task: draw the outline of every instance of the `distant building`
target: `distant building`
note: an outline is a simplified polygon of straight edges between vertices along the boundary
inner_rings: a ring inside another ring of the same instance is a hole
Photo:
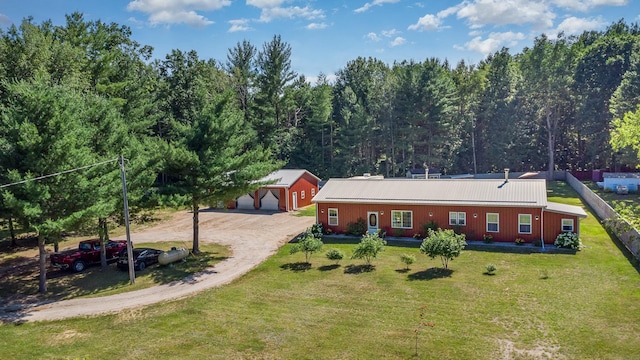
[[[426,169],[411,169],[407,171],[406,176],[407,178],[414,179],[437,179],[441,178],[441,174],[440,170],[433,168],[428,168]]]

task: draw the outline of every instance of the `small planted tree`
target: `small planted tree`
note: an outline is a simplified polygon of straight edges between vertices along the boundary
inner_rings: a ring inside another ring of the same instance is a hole
[[[323,243],[320,239],[315,237],[311,235],[306,234],[305,236],[290,248],[290,254],[294,254],[298,252],[305,252],[305,259],[306,263],[309,263],[310,258],[312,254],[318,252],[322,249]]]
[[[373,234],[367,234],[363,235],[362,239],[359,244],[356,245],[354,252],[351,258],[354,259],[364,259],[367,266],[370,266],[373,259],[377,258],[378,254],[384,250],[384,245],[386,245],[386,241],[380,237],[377,233]]]
[[[444,269],[448,269],[448,262],[461,254],[462,251],[467,244],[465,240],[465,234],[457,234],[452,230],[449,229],[445,230],[440,229],[436,231],[429,230],[429,235],[424,240],[420,247],[420,251],[428,256],[432,259],[439,256],[441,260]]]
[[[402,254],[400,257],[401,261],[405,264],[405,269],[408,270],[409,270],[410,265],[412,265],[416,260],[415,256],[410,255],[406,254]]]
[[[326,258],[330,260],[335,262],[336,265],[344,258],[345,254],[341,250],[333,248],[334,249],[329,249],[326,253]]]

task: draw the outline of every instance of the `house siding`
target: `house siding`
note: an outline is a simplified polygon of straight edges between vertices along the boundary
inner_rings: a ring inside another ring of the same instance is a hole
[[[314,193],[318,193],[318,180],[312,176],[308,173],[304,173],[289,189],[289,202],[290,210],[294,210],[293,207],[293,192],[297,192],[298,208],[301,208],[310,205],[313,197],[311,194],[311,190],[314,189]],[[305,197],[303,200],[301,197],[301,192],[305,190]],[[284,199],[284,195],[283,197],[280,199]]]
[[[578,223],[576,217],[548,212],[544,212],[544,216],[541,208],[515,207],[485,207],[463,206],[440,206],[369,204],[353,204],[324,202],[317,204],[318,222],[335,233],[344,233],[349,223],[357,222],[358,218],[367,219],[367,212],[378,212],[379,228],[385,231],[389,236],[401,236],[410,237],[414,236],[425,237],[424,225],[432,221],[443,229],[459,228],[460,232],[465,234],[468,240],[482,240],[484,234],[491,234],[495,242],[513,242],[517,238],[522,238],[527,242],[531,242],[541,239],[543,234],[542,228],[544,225],[544,234],[545,244],[552,244],[556,237],[561,231],[561,218],[573,218],[577,229]],[[399,230],[391,227],[391,212],[394,210],[412,211],[412,229]],[[499,232],[486,232],[486,217],[487,213],[499,213]],[[519,224],[518,220],[520,214],[531,214],[531,234],[519,234]],[[466,225],[457,227],[449,224],[449,212],[466,212]],[[338,208],[338,226],[328,226],[328,208]]]

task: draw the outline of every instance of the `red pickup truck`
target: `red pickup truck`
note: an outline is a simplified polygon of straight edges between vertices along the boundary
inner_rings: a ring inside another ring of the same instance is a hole
[[[51,265],[64,269],[71,269],[76,272],[81,272],[89,265],[100,263],[100,248],[101,244],[100,240],[87,240],[79,242],[78,249],[76,249],[57,253],[50,255]],[[112,262],[117,260],[121,250],[126,249],[126,241],[122,240],[117,241],[110,241],[105,245],[107,262]]]

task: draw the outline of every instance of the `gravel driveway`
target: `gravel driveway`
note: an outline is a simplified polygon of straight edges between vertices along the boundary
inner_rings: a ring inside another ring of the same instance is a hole
[[[0,308],[0,319],[7,321],[40,321],[55,320],[72,317],[87,316],[118,312],[123,310],[186,297],[209,288],[226,284],[252,269],[277,251],[280,246],[289,241],[315,222],[314,217],[297,217],[290,213],[253,211],[249,212],[236,210],[224,211],[205,211],[200,212],[200,243],[215,243],[231,246],[232,254],[229,258],[202,272],[178,281],[150,288],[98,298],[81,298],[36,305],[25,305],[19,308],[5,309]],[[131,235],[133,243],[170,241],[182,240],[191,246],[192,238],[192,214],[186,210],[174,214],[171,219],[137,233]]]

